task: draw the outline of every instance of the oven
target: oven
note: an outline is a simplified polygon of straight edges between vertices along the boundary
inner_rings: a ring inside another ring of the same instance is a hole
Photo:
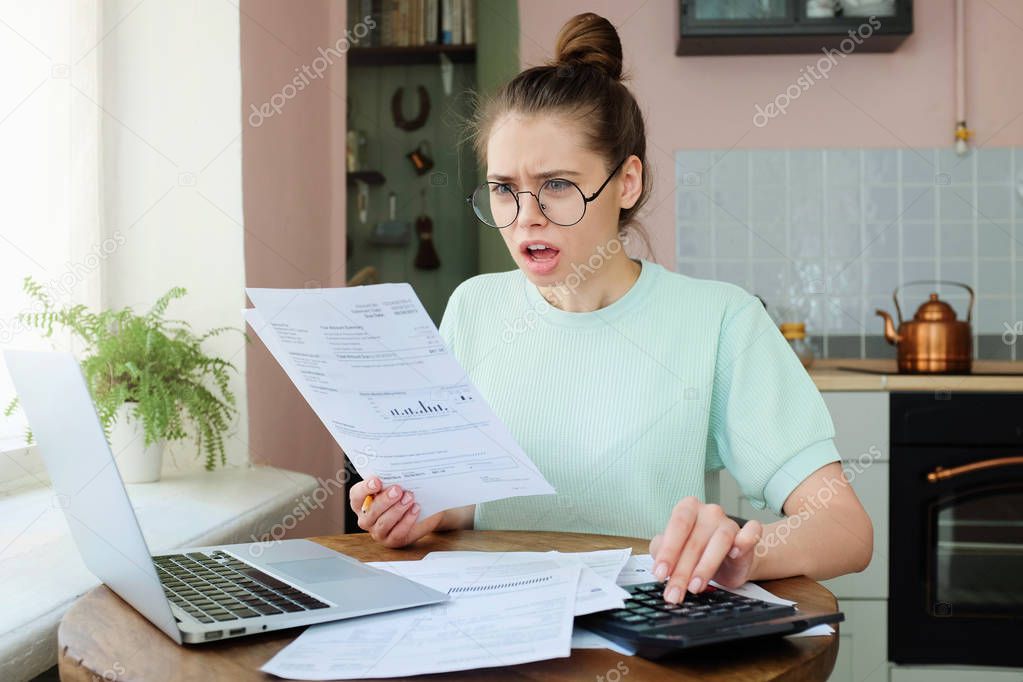
[[[940,391],[924,393],[892,393],[890,401],[891,430],[889,582],[889,659],[895,663],[1023,666],[1023,411],[1023,393],[964,393]]]

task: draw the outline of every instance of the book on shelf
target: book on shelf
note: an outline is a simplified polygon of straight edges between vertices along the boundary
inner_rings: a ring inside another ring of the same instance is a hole
[[[415,46],[476,44],[476,0],[348,0],[348,28],[350,32],[360,23],[370,16],[376,25],[364,37],[351,41],[354,47],[410,47]]]

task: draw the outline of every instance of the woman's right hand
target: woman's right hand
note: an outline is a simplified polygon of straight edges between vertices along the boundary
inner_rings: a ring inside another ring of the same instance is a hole
[[[420,507],[411,491],[404,491],[400,486],[394,485],[383,488],[381,480],[377,476],[358,483],[350,489],[350,506],[358,517],[358,526],[368,532],[374,540],[389,548],[399,548],[410,544],[438,528],[444,516],[444,512],[439,512],[420,521],[419,516]],[[362,507],[364,500],[369,493],[375,496],[368,510],[363,514]]]

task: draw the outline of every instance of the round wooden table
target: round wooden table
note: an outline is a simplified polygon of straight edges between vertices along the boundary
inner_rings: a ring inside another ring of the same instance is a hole
[[[130,680],[276,680],[258,669],[301,632],[300,628],[200,645],[178,646],[107,588],[101,585],[83,596],[68,610],[59,627],[59,670],[62,681]],[[429,679],[544,680],[617,679],[616,675],[632,680],[692,680],[737,682],[759,680],[825,680],[832,670],[838,650],[838,634],[830,637],[770,638],[689,651],[674,659],[654,662],[605,650],[573,650],[570,657],[500,668],[481,669],[436,675]],[[569,552],[632,547],[635,554],[648,553],[648,541],[634,538],[566,533],[501,531],[453,531],[426,536],[409,548],[393,550],[379,546],[366,533],[314,538],[316,542],[363,561],[412,560],[437,550],[538,551],[556,550]],[[806,609],[838,610],[835,598],[826,588],[807,578],[801,577],[762,582],[765,588],[779,596],[797,601]]]

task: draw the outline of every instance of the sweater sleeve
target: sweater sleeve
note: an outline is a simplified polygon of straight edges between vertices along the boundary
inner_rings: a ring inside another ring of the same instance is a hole
[[[718,345],[711,402],[710,433],[716,455],[737,481],[743,493],[757,509],[769,508],[780,516],[786,499],[798,485],[821,466],[841,459],[834,444],[834,427],[821,394],[757,298],[747,295],[723,324]]]

